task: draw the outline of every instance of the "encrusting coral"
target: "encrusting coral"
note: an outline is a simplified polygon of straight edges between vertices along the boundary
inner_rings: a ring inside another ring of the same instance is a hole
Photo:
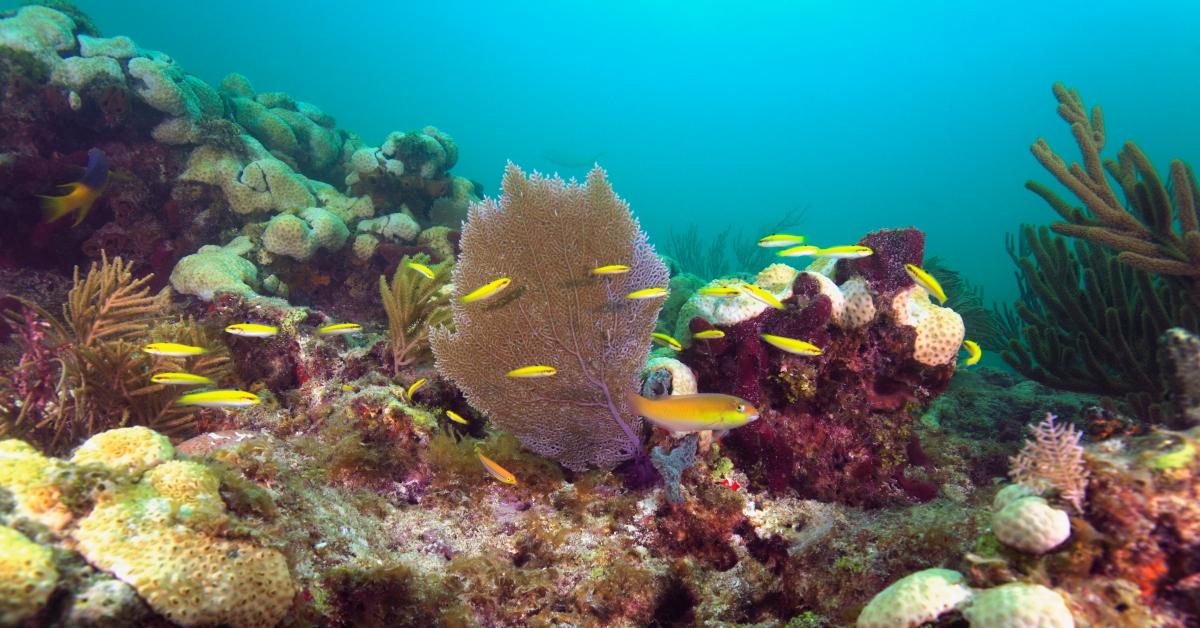
[[[379,277],[379,289],[388,320],[393,371],[396,376],[401,370],[415,363],[427,360],[432,355],[429,346],[429,334],[432,329],[448,326],[452,323],[448,285],[453,266],[452,259],[428,267],[435,275],[430,279],[407,265],[408,263],[429,264],[428,256],[420,255],[402,258],[389,284],[385,276]]]
[[[578,471],[592,465],[608,467],[641,453],[640,420],[631,410],[626,395],[638,390],[638,373],[645,360],[659,307],[658,301],[628,299],[625,295],[641,289],[667,286],[667,272],[627,207],[614,193],[602,169],[593,169],[584,185],[568,184],[560,179],[526,175],[511,163],[504,174],[501,198],[472,205],[461,239],[462,252],[454,271],[453,333],[441,328],[429,336],[439,370],[463,390],[472,406],[483,411],[497,426],[516,435],[528,448]],[[461,297],[499,278],[509,278],[513,284],[489,301],[462,303]],[[532,365],[549,365],[558,370],[552,377],[519,379],[506,376],[510,370]],[[630,266],[628,273],[608,277],[593,275],[590,270],[609,263]]]

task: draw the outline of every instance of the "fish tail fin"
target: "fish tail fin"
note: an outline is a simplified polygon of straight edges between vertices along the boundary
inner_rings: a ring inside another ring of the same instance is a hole
[[[72,189],[72,193],[60,196],[40,196],[44,221],[48,223],[53,222],[74,211],[79,207],[79,198]]]

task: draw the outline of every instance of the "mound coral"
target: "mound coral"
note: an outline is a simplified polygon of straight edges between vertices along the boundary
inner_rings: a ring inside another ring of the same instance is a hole
[[[41,609],[46,603],[58,580],[58,573],[53,561],[51,550],[36,544],[19,532],[9,527],[0,525],[0,625],[17,625]]]
[[[624,203],[614,193],[602,170],[594,168],[584,185],[568,184],[560,179],[526,175],[511,163],[504,174],[501,198],[473,205],[461,238],[462,253],[454,271],[453,333],[441,328],[429,336],[439,371],[463,389],[469,402],[535,452],[551,457],[572,469],[613,465],[641,452],[640,421],[632,412],[625,395],[638,390],[638,373],[646,357],[659,306],[656,301],[625,299],[631,291],[667,285],[667,272]],[[503,276],[513,283],[492,301],[461,303],[462,296]],[[523,380],[505,376],[509,370],[531,365],[550,365],[558,370],[552,377]],[[632,268],[624,275],[597,278],[590,269],[615,262]]]
[[[738,306],[739,297],[729,298],[724,305],[714,302],[720,298],[697,294],[681,309],[680,324],[693,332],[714,328],[724,331],[724,338],[693,343],[679,358],[695,371],[700,391],[732,394],[753,402],[764,418],[729,434],[725,440],[730,457],[755,481],[779,492],[790,486],[806,497],[873,505],[904,497],[894,486],[921,500],[932,498],[937,487],[905,478],[904,469],[911,461],[926,465],[911,431],[914,410],[945,390],[954,371],[955,356],[965,334],[961,318],[951,310],[930,303],[927,295],[913,284],[903,269],[905,263],[921,264],[924,235],[912,228],[871,233],[859,242],[873,249],[874,255],[858,260],[844,260],[826,271],[840,282],[840,286],[815,263],[812,270],[799,273],[782,265],[770,266],[755,282],[782,299],[785,309]],[[821,348],[820,356],[794,355],[769,347],[760,336],[769,334],[807,341]]]

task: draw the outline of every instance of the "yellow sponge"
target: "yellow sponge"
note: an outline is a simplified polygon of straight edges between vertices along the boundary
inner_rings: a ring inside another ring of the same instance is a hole
[[[16,514],[39,522],[55,531],[61,531],[72,519],[71,511],[61,502],[61,491],[52,481],[52,473],[62,465],[59,461],[45,457],[30,445],[22,441],[11,439],[0,441],[0,487],[11,493],[16,503]]]

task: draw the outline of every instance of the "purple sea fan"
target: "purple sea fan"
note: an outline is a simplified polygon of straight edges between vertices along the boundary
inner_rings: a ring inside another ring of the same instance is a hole
[[[1084,457],[1084,448],[1079,442],[1082,434],[1071,424],[1056,424],[1054,415],[1048,412],[1045,420],[1032,428],[1033,440],[1028,440],[1020,453],[1011,459],[1010,477],[1042,494],[1050,489],[1057,490],[1061,498],[1072,504],[1076,511],[1082,513],[1089,475]]]
[[[472,204],[461,237],[461,254],[454,269],[453,332],[441,327],[429,335],[438,370],[462,389],[470,403],[536,453],[554,458],[573,471],[592,466],[610,467],[640,452],[641,419],[634,415],[625,395],[636,390],[638,373],[645,360],[661,299],[631,300],[625,295],[640,289],[667,286],[668,272],[624,202],[615,195],[603,169],[593,168],[583,185],[537,174],[528,177],[510,162],[503,177],[501,198]],[[463,304],[460,297],[500,277],[510,277],[512,284],[492,299]],[[550,365],[558,370],[551,378],[507,378],[509,370],[532,365]],[[594,276],[590,270],[609,263],[630,266],[625,274]]]

